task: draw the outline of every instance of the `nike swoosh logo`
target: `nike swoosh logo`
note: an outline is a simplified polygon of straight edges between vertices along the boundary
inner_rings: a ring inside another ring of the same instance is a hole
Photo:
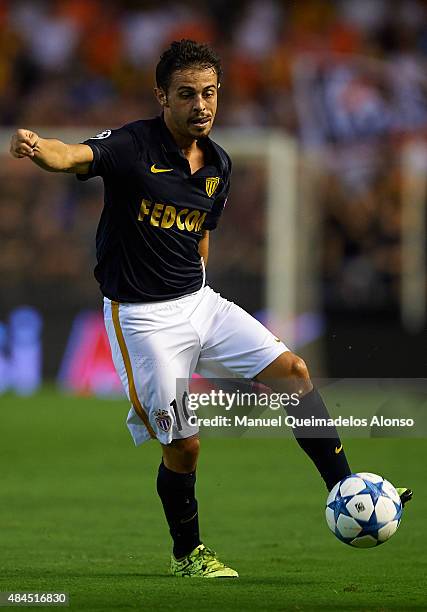
[[[343,447],[343,446],[342,443],[340,447],[335,447],[335,454],[338,454],[342,451]]]
[[[194,519],[197,515],[198,514],[197,511],[194,515],[187,519],[182,519],[181,518],[180,523],[183,524],[187,523]]]
[[[174,170],[172,169],[160,169],[155,167],[155,164],[153,164],[150,169],[152,173],[156,173],[169,172]]]

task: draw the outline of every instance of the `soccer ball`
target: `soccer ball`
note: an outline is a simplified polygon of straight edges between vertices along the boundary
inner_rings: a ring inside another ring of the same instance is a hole
[[[355,473],[345,478],[336,484],[329,494],[326,504],[326,520],[329,527],[339,540],[345,543],[358,548],[368,548],[377,546],[388,540],[396,531],[400,523],[402,512],[402,505],[399,495],[392,484],[380,476],[370,473]]]

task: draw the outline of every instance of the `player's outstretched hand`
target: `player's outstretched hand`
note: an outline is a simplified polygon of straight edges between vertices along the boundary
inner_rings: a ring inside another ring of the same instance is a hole
[[[32,131],[25,129],[18,129],[12,137],[11,139],[10,150],[11,155],[16,158],[30,157],[30,158],[34,157],[37,144],[39,140],[38,134]]]

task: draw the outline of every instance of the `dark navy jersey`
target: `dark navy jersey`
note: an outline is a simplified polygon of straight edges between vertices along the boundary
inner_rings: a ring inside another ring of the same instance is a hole
[[[119,302],[148,302],[172,299],[197,291],[204,283],[204,271],[198,249],[204,230],[213,230],[216,226],[226,202],[229,190],[231,162],[226,152],[209,138],[199,139],[198,144],[204,148],[205,166],[192,175],[189,163],[176,144],[161,116],[154,119],[136,121],[116,130],[107,130],[86,141],[93,151],[94,158],[88,174],[77,176],[81,180],[101,175],[104,182],[104,206],[96,235],[97,263],[95,275],[105,296]]]

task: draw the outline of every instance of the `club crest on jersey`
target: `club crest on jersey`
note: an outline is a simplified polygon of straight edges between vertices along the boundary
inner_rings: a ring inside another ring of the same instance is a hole
[[[208,177],[210,178],[206,178],[206,192],[209,197],[213,197],[212,196],[215,192],[218,186],[220,180],[219,177]]]
[[[162,409],[158,410],[154,413],[155,421],[158,426],[162,431],[167,432],[171,429],[172,423],[172,419],[170,415],[167,410]]]
[[[108,137],[111,135],[111,131],[110,128],[99,133],[94,136],[90,137],[90,139],[103,139]]]

